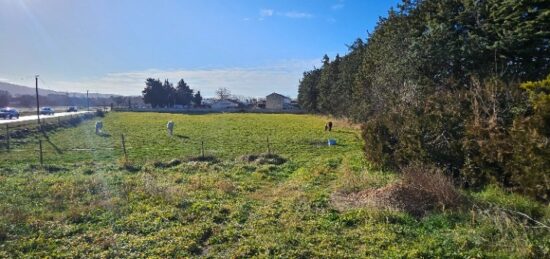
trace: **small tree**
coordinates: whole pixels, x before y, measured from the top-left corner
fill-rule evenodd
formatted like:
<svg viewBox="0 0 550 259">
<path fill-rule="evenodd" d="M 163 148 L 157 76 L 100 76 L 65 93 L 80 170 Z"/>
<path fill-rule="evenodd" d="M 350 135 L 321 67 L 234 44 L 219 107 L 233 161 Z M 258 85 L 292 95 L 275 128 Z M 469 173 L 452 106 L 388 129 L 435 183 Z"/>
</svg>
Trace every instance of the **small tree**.
<svg viewBox="0 0 550 259">
<path fill-rule="evenodd" d="M 218 99 L 223 100 L 229 99 L 230 95 L 231 97 L 231 92 L 226 88 L 218 88 L 220 89 L 216 90 L 216 97 L 217 95 Z"/>
<path fill-rule="evenodd" d="M 144 103 L 149 104 L 151 104 L 153 108 L 160 107 L 160 106 L 165 104 L 163 101 L 163 96 L 165 93 L 163 86 L 160 80 L 158 79 L 157 79 L 150 78 L 146 79 L 146 86 L 144 90 L 142 91 Z"/>
<path fill-rule="evenodd" d="M 198 92 L 193 96 L 193 102 L 195 105 L 200 106 L 202 103 L 203 98 L 200 93 L 200 91 L 196 91 Z"/>
<path fill-rule="evenodd" d="M 162 100 L 161 104 L 166 107 L 171 107 L 176 103 L 177 95 L 176 91 L 172 84 L 166 78 L 165 81 L 162 87 L 163 92 L 161 95 L 161 100 Z"/>
<path fill-rule="evenodd" d="M 193 91 L 183 79 L 181 79 L 178 83 L 177 87 L 176 88 L 176 97 L 177 95 L 176 102 L 178 104 L 185 105 L 189 105 L 193 100 L 194 96 L 193 95 Z"/>
</svg>

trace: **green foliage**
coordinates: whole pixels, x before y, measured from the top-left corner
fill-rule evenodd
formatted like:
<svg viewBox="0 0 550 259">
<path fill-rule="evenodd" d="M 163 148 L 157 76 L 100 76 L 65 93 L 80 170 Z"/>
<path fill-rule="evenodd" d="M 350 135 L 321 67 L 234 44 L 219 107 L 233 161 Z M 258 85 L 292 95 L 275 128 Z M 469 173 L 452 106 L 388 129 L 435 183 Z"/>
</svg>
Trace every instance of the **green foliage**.
<svg viewBox="0 0 550 259">
<path fill-rule="evenodd" d="M 318 85 L 319 94 L 317 100 L 317 105 L 319 110 L 324 112 L 328 114 L 332 114 L 335 110 L 336 106 L 335 94 L 337 93 L 338 87 L 339 66 L 342 59 L 337 55 L 335 59 L 331 63 L 327 55 L 325 55 L 323 59 L 323 67 L 322 67 Z"/>
<path fill-rule="evenodd" d="M 193 104 L 198 106 L 202 105 L 203 96 L 202 98 L 200 91 L 197 91 L 194 95 L 192 100 Z"/>
<path fill-rule="evenodd" d="M 320 77 L 321 73 L 321 69 L 316 69 L 304 72 L 303 78 L 300 82 L 299 90 L 298 95 L 298 101 L 302 109 L 306 110 L 306 111 L 314 113 L 318 111 L 317 99 L 319 95 L 318 84 Z"/>
<path fill-rule="evenodd" d="M 178 82 L 177 86 L 174 88 L 173 84 L 166 80 L 163 83 L 158 79 L 147 78 L 146 81 L 146 86 L 142 92 L 144 103 L 149 104 L 154 108 L 168 107 L 172 107 L 176 104 L 183 105 L 190 105 L 191 103 L 200 104 L 202 101 L 202 96 L 200 95 L 200 91 L 193 95 L 194 90 L 189 87 L 186 82 L 182 79 Z"/>
<path fill-rule="evenodd" d="M 175 98 L 175 102 L 176 104 L 185 105 L 190 105 L 194 98 L 193 91 L 182 78 L 180 80 L 177 85 L 175 91 L 176 96 Z"/>
<path fill-rule="evenodd" d="M 527 197 L 517 194 L 505 192 L 504 190 L 494 185 L 490 185 L 478 193 L 473 193 L 472 195 L 477 201 L 490 203 L 500 207 L 524 213 L 531 215 L 537 218 L 542 218 L 550 216 L 550 207 L 541 204 Z"/>
<path fill-rule="evenodd" d="M 144 102 L 153 106 L 151 107 L 160 107 L 167 104 L 169 102 L 164 98 L 169 94 L 165 92 L 166 90 L 160 81 L 161 80 L 149 78 L 146 81 L 146 86 L 144 90 L 142 91 L 143 97 Z"/>
<path fill-rule="evenodd" d="M 548 42 L 550 35 L 550 2 L 534 0 L 516 1 L 427 0 L 423 1 L 404 1 L 395 9 L 391 9 L 386 18 L 381 18 L 377 26 L 366 42 L 356 41 L 348 54 L 331 62 L 326 55 L 320 72 L 312 71 L 304 73 L 299 90 L 301 98 L 316 89 L 314 97 L 298 99 L 304 108 L 309 111 L 350 118 L 362 124 L 366 158 L 380 167 L 396 169 L 417 162 L 432 164 L 444 169 L 464 186 L 477 187 L 493 183 L 545 200 L 549 198 L 548 171 L 548 141 L 550 117 L 547 81 L 522 84 L 527 94 L 518 91 L 519 82 L 539 80 L 550 73 L 550 48 Z M 316 100 L 315 110 L 311 100 Z"/>
<path fill-rule="evenodd" d="M 545 79 L 540 81 L 524 83 L 520 87 L 526 90 L 529 96 L 529 101 L 528 112 L 522 116 L 518 116 L 515 120 L 511 130 L 512 141 L 514 149 L 513 162 L 509 164 L 507 169 L 511 172 L 511 180 L 515 188 L 520 191 L 543 200 L 550 200 L 550 180 L 548 176 L 550 175 L 550 75 Z"/>
</svg>

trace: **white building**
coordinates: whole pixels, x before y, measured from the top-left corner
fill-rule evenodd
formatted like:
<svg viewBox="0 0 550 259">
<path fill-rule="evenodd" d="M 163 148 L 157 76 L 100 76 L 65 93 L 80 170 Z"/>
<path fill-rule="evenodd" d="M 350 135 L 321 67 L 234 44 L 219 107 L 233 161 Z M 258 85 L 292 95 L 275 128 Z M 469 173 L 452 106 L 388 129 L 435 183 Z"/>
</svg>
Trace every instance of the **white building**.
<svg viewBox="0 0 550 259">
<path fill-rule="evenodd" d="M 266 97 L 266 109 L 280 110 L 289 108 L 291 104 L 291 100 L 290 98 L 277 93 L 273 93 L 267 96 Z"/>
<path fill-rule="evenodd" d="M 238 108 L 239 106 L 239 104 L 233 101 L 227 100 L 219 100 L 210 104 L 211 108 L 214 109 L 218 110 L 234 108 Z"/>
</svg>

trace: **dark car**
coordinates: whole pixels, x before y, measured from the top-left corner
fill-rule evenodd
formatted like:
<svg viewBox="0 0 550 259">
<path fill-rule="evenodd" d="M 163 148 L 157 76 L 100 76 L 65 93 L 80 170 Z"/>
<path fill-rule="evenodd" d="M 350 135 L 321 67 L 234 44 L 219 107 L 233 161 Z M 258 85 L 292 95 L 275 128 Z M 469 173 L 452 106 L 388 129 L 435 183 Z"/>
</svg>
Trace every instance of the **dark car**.
<svg viewBox="0 0 550 259">
<path fill-rule="evenodd" d="M 42 107 L 40 111 L 40 114 L 43 115 L 54 115 L 55 112 L 54 111 L 51 107 Z"/>
<path fill-rule="evenodd" d="M 77 107 L 73 106 L 69 106 L 71 107 L 68 107 L 67 112 L 77 112 L 78 111 Z"/>
<path fill-rule="evenodd" d="M 0 118 L 6 119 L 10 119 L 15 118 L 19 119 L 19 113 L 16 109 L 12 108 L 2 108 L 4 109 L 0 109 Z"/>
</svg>

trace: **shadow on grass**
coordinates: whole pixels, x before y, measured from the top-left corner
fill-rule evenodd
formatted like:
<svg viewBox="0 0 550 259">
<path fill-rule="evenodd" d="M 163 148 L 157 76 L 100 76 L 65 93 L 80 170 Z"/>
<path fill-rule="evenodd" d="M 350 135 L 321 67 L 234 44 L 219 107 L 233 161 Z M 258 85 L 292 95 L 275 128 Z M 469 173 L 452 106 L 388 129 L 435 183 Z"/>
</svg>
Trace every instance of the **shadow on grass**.
<svg viewBox="0 0 550 259">
<path fill-rule="evenodd" d="M 99 136 L 101 137 L 105 137 L 106 138 L 111 137 L 111 134 L 105 132 L 102 132 L 95 134 Z"/>
<path fill-rule="evenodd" d="M 47 142 L 54 148 L 57 154 L 63 154 L 63 152 L 56 144 L 51 141 L 49 137 L 45 131 L 42 131 L 42 134 Z"/>
<path fill-rule="evenodd" d="M 178 138 L 183 140 L 184 139 L 189 139 L 189 137 L 184 135 L 178 134 L 173 135 Z"/>
</svg>

